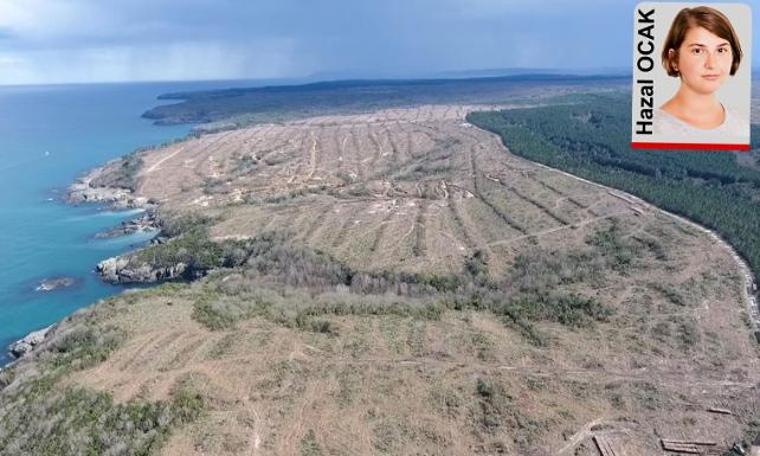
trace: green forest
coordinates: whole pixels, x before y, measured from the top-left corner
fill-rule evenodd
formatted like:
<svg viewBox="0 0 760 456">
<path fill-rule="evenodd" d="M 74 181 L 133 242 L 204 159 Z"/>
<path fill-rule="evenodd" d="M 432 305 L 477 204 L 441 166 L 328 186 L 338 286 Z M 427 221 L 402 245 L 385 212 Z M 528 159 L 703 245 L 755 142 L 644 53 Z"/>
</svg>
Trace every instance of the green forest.
<svg viewBox="0 0 760 456">
<path fill-rule="evenodd" d="M 760 274 L 760 127 L 752 125 L 752 152 L 635 150 L 630 147 L 630 95 L 625 93 L 566 96 L 561 103 L 550 106 L 490 112 L 474 112 L 467 117 L 469 122 L 500 135 L 504 143 L 514 154 L 638 196 L 661 208 L 686 217 L 717 232 L 732 245 L 749 264 L 757 280 Z"/>
</svg>

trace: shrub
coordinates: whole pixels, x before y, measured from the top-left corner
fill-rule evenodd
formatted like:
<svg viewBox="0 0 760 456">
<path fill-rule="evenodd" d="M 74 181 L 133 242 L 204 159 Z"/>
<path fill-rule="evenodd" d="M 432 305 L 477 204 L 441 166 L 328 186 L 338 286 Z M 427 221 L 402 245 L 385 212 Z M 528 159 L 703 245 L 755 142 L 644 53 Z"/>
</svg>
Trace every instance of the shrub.
<svg viewBox="0 0 760 456">
<path fill-rule="evenodd" d="M 114 455 L 119 454 L 142 455 L 154 454 L 166 440 L 172 427 L 194 420 L 203 410 L 203 400 L 197 395 L 185 390 L 177 394 L 171 401 L 150 403 L 133 401 L 123 404 L 115 404 L 109 394 L 82 388 L 67 388 L 61 391 L 37 379 L 12 398 L 6 398 L 10 406 L 0 409 L 0 455 L 32 454 L 40 456 L 70 454 Z"/>
</svg>

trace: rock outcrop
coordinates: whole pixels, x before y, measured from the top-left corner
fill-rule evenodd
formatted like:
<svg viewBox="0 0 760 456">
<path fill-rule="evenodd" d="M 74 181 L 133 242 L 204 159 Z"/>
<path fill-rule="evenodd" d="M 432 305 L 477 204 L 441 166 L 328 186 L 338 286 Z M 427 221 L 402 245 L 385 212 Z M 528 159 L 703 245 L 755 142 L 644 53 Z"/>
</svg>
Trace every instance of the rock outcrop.
<svg viewBox="0 0 760 456">
<path fill-rule="evenodd" d="M 148 212 L 140 217 L 126 221 L 124 221 L 118 226 L 106 231 L 98 233 L 94 236 L 97 239 L 108 239 L 133 234 L 160 230 L 154 212 Z"/>
<path fill-rule="evenodd" d="M 55 325 L 51 325 L 43 329 L 31 332 L 26 336 L 10 345 L 9 350 L 14 357 L 18 359 L 30 353 L 34 348 L 42 342 L 50 331 Z"/>
<path fill-rule="evenodd" d="M 96 270 L 102 279 L 107 282 L 115 284 L 140 283 L 153 283 L 161 281 L 171 280 L 184 278 L 188 266 L 182 262 L 168 267 L 158 267 L 145 263 L 134 264 L 129 257 L 120 256 L 107 259 L 99 263 Z"/>
<path fill-rule="evenodd" d="M 134 196 L 132 190 L 128 188 L 94 185 L 95 180 L 101 180 L 104 175 L 109 172 L 110 163 L 106 165 L 94 169 L 84 176 L 76 180 L 69 188 L 66 197 L 67 202 L 73 204 L 92 203 L 107 204 L 116 209 L 125 209 L 142 208 L 148 206 L 149 202 L 147 198 Z"/>
</svg>

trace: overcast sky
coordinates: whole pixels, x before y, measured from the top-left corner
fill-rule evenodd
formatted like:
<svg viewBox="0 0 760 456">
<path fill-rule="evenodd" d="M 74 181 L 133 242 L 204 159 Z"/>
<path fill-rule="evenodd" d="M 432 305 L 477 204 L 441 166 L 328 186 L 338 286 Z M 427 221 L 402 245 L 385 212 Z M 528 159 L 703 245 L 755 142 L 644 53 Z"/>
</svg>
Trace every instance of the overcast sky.
<svg viewBox="0 0 760 456">
<path fill-rule="evenodd" d="M 512 67 L 575 69 L 631 66 L 631 24 L 635 1 L 623 0 L 171 0 L 0 0 L 0 84 L 24 84 L 70 82 L 274 78 L 303 77 L 316 73 L 373 76 L 431 75 L 439 72 Z M 753 12 L 755 24 L 760 24 L 759 5 Z M 756 30 L 754 48 L 758 50 L 758 34 Z"/>
</svg>

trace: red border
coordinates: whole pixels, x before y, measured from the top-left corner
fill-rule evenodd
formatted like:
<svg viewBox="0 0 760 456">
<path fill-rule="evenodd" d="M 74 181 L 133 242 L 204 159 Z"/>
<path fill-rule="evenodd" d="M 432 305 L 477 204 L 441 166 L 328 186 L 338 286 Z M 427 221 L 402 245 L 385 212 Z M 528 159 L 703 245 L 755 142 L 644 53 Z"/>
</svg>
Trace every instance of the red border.
<svg viewBox="0 0 760 456">
<path fill-rule="evenodd" d="M 690 150 L 720 150 L 743 151 L 747 151 L 751 150 L 750 144 L 731 144 L 709 143 L 676 143 L 654 142 L 631 142 L 631 147 L 635 149 L 667 149 Z"/>
</svg>

